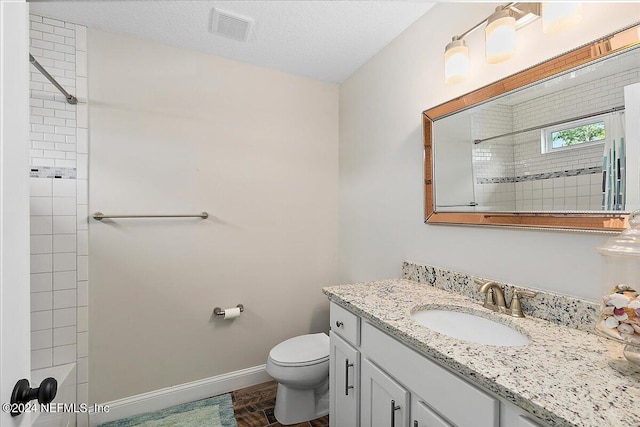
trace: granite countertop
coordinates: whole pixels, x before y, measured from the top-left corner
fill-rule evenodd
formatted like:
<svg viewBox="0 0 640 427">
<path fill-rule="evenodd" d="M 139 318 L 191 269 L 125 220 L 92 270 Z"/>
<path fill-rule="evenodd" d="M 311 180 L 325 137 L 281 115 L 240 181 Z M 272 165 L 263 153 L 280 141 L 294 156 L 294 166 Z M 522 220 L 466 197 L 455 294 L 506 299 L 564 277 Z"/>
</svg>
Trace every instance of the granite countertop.
<svg viewBox="0 0 640 427">
<path fill-rule="evenodd" d="M 365 319 L 415 350 L 436 361 L 470 381 L 513 403 L 552 426 L 587 426 L 591 427 L 620 426 L 640 426 L 640 374 L 630 371 L 622 353 L 622 345 L 596 335 L 533 318 L 517 318 L 492 312 L 466 296 L 448 292 L 408 280 L 389 280 L 323 288 L 323 292 L 333 301 Z M 452 306 L 513 327 L 529 337 L 531 343 L 522 347 L 501 347 L 473 343 L 445 336 L 415 322 L 411 316 L 412 312 L 424 307 L 445 308 Z"/>
</svg>

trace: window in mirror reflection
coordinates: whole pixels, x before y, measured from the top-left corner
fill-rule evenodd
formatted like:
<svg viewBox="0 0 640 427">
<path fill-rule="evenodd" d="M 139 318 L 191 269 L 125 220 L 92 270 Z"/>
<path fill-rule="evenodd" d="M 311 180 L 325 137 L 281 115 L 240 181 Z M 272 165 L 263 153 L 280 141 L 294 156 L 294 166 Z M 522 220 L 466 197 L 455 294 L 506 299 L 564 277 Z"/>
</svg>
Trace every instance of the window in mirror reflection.
<svg viewBox="0 0 640 427">
<path fill-rule="evenodd" d="M 605 143 L 608 118 L 601 116 L 600 117 L 570 122 L 555 126 L 546 128 L 542 130 L 542 153 L 548 153 L 564 149 L 583 148 L 583 144 L 596 143 Z"/>
</svg>

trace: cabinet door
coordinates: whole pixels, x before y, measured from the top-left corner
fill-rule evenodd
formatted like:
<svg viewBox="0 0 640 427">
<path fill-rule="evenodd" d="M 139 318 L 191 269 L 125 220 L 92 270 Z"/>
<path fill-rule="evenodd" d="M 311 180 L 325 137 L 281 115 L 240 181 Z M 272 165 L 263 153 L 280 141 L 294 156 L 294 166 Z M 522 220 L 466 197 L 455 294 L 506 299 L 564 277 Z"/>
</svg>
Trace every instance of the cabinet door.
<svg viewBox="0 0 640 427">
<path fill-rule="evenodd" d="M 363 427 L 404 427 L 408 426 L 410 393 L 384 372 L 368 360 L 362 357 L 361 364 L 361 391 L 362 395 L 361 406 L 361 419 Z"/>
<path fill-rule="evenodd" d="M 358 351 L 332 331 L 330 334 L 330 423 L 332 427 L 359 427 L 359 421 L 360 370 L 360 355 Z"/>
<path fill-rule="evenodd" d="M 410 427 L 452 427 L 454 426 L 443 419 L 423 402 L 415 397 L 412 397 L 411 406 L 411 422 Z"/>
</svg>

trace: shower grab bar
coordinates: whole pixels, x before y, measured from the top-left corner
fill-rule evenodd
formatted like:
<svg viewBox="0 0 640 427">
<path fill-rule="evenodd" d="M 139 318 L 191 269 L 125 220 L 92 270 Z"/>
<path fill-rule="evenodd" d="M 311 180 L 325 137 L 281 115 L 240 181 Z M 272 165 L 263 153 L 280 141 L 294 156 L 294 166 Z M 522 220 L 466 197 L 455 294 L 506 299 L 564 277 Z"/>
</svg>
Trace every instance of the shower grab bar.
<svg viewBox="0 0 640 427">
<path fill-rule="evenodd" d="M 516 135 L 522 133 L 562 124 L 578 120 L 594 117 L 608 113 L 612 113 L 625 110 L 625 106 L 617 106 L 615 107 L 601 111 L 587 114 L 575 117 L 553 122 L 524 129 L 490 137 L 482 139 L 476 139 L 472 142 L 475 144 L 479 144 L 483 142 L 503 137 Z"/>
<path fill-rule="evenodd" d="M 68 93 L 55 79 L 30 53 L 29 56 L 29 60 L 32 65 L 37 69 L 64 95 L 66 99 L 69 104 L 77 104 L 78 101 L 76 97 Z"/>
<path fill-rule="evenodd" d="M 102 221 L 100 220 L 111 218 L 197 218 L 207 219 L 210 215 L 206 212 L 202 212 L 199 214 L 178 214 L 156 215 L 150 215 L 152 214 L 144 215 L 107 215 L 100 212 L 96 212 L 91 216 L 96 220 Z"/>
</svg>

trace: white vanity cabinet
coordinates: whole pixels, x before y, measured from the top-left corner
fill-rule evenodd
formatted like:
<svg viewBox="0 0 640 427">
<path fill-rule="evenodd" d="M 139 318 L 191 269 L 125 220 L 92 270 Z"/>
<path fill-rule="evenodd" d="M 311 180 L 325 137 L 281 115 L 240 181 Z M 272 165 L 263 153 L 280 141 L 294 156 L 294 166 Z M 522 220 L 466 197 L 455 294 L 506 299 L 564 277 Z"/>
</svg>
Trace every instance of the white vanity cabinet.
<svg viewBox="0 0 640 427">
<path fill-rule="evenodd" d="M 332 303 L 330 309 L 331 330 L 330 335 L 330 422 L 332 427 L 359 427 L 360 403 L 360 353 L 358 349 L 360 334 L 360 318 L 336 304 Z"/>
<path fill-rule="evenodd" d="M 500 403 L 498 399 L 479 389 L 396 340 L 388 334 L 366 322 L 362 322 L 361 331 L 361 357 L 372 360 L 389 375 L 410 391 L 415 400 L 423 402 L 423 406 L 429 408 L 453 426 L 467 427 L 499 427 Z M 403 427 L 409 424 L 402 424 Z"/>
<path fill-rule="evenodd" d="M 331 321 L 330 382 L 330 427 L 547 427 L 543 423 L 513 404 L 480 389 L 397 340 L 388 334 L 334 303 L 331 303 L 330 314 Z"/>
</svg>

